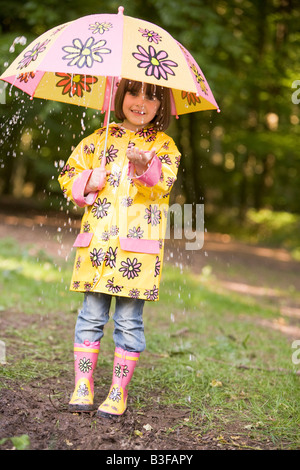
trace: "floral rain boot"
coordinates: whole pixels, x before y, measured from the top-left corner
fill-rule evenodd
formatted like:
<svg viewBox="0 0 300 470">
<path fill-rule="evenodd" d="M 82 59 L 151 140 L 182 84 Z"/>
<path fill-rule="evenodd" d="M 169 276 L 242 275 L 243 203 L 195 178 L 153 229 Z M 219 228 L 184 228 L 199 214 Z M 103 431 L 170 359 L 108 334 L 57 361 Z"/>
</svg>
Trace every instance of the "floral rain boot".
<svg viewBox="0 0 300 470">
<path fill-rule="evenodd" d="M 94 410 L 94 406 L 93 402 L 94 396 L 94 389 L 93 372 L 96 366 L 100 345 L 99 341 L 90 343 L 87 339 L 83 344 L 74 343 L 75 374 L 75 389 L 69 403 L 69 411 L 76 412 L 86 412 Z"/>
<path fill-rule="evenodd" d="M 127 405 L 128 387 L 138 360 L 141 353 L 128 352 L 120 348 L 116 348 L 115 353 L 113 369 L 113 375 L 112 384 L 108 395 L 106 399 L 99 407 L 97 412 L 97 416 L 109 418 L 122 415 L 126 411 Z"/>
</svg>

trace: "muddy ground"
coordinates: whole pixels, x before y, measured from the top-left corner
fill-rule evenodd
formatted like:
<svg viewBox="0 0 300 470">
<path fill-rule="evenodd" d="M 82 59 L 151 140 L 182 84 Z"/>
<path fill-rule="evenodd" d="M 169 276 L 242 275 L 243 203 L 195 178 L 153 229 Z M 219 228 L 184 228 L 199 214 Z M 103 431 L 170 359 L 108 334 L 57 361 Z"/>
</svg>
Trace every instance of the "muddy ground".
<svg viewBox="0 0 300 470">
<path fill-rule="evenodd" d="M 150 398 L 150 406 L 140 412 L 133 411 L 130 403 L 133 398 L 129 396 L 129 405 L 126 414 L 114 421 L 96 418 L 95 413 L 83 414 L 68 413 L 67 407 L 73 375 L 71 371 L 61 377 L 28 385 L 6 379 L 6 388 L 1 388 L 0 411 L 0 439 L 27 434 L 30 438 L 30 450 L 95 450 L 118 451 L 178 451 L 259 449 L 264 450 L 275 448 L 271 441 L 259 442 L 244 436 L 234 439 L 240 432 L 237 424 L 233 423 L 221 437 L 218 428 L 208 433 L 202 433 L 201 419 L 198 427 L 192 429 L 186 424 L 189 414 L 189 409 L 161 406 L 158 401 Z M 245 244 L 232 241 L 230 237 L 216 234 L 207 234 L 203 249 L 193 253 L 182 250 L 182 239 L 166 246 L 165 261 L 189 267 L 199 273 L 209 263 L 214 275 L 212 281 L 219 287 L 253 296 L 266 303 L 280 306 L 282 322 L 267 322 L 266 327 L 278 329 L 289 338 L 300 338 L 300 305 L 291 301 L 284 291 L 292 285 L 296 289 L 300 288 L 300 263 L 294 262 L 285 250 L 274 250 L 249 246 Z M 13 237 L 23 244 L 33 243 L 55 256 L 68 257 L 78 226 L 78 220 L 71 223 L 61 214 L 46 217 L 37 211 L 11 215 L 3 210 L 0 214 L 0 237 Z M 21 313 L 5 312 L 5 316 L 1 314 L 0 327 L 17 327 L 25 321 Z M 95 400 L 99 404 L 106 396 L 107 390 L 97 390 Z M 14 446 L 12 440 L 7 440 L 0 446 L 0 450 L 12 450 Z"/>
</svg>

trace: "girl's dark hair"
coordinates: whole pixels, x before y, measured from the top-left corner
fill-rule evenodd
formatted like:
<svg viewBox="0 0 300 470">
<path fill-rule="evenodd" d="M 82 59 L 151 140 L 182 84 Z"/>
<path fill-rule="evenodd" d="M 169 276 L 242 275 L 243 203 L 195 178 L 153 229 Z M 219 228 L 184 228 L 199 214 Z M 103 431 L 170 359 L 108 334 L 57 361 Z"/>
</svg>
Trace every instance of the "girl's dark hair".
<svg viewBox="0 0 300 470">
<path fill-rule="evenodd" d="M 161 103 L 156 116 L 154 118 L 150 123 L 159 131 L 163 131 L 167 129 L 170 123 L 171 112 L 170 89 L 162 86 L 146 83 L 125 79 L 122 78 L 116 92 L 115 99 L 115 117 L 122 122 L 125 118 L 123 111 L 123 101 L 126 93 L 129 92 L 139 93 L 142 87 L 146 96 L 150 98 L 156 96 Z"/>
</svg>

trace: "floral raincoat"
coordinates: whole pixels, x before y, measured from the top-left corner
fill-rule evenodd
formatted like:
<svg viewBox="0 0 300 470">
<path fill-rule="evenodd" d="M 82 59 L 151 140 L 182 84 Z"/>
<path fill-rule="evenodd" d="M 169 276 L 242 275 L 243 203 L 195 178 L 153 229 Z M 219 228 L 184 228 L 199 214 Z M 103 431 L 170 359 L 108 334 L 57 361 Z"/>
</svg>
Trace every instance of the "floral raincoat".
<svg viewBox="0 0 300 470">
<path fill-rule="evenodd" d="M 173 140 L 164 133 L 156 130 L 152 127 L 147 127 L 137 132 L 130 131 L 113 122 L 109 127 L 106 156 L 106 169 L 110 171 L 104 188 L 100 191 L 84 195 L 85 187 L 93 169 L 99 166 L 103 155 L 105 135 L 105 127 L 98 130 L 81 141 L 67 161 L 59 177 L 59 182 L 66 197 L 80 207 L 86 207 L 82 220 L 80 232 L 75 241 L 74 245 L 77 249 L 70 290 L 84 292 L 97 292 L 155 301 L 159 299 L 159 286 L 163 261 L 164 241 L 167 219 L 169 195 L 176 178 L 180 156 Z M 143 175 L 135 176 L 134 167 L 126 158 L 126 149 L 131 146 L 136 146 L 147 152 L 155 148 L 156 154 Z"/>
</svg>

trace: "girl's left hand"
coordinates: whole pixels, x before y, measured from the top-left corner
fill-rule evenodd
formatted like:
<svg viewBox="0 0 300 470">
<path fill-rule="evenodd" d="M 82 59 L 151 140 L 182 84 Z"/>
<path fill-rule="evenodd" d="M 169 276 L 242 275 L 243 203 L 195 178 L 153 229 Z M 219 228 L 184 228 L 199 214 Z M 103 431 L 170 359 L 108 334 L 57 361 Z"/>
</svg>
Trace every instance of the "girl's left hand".
<svg viewBox="0 0 300 470">
<path fill-rule="evenodd" d="M 154 156 L 155 154 L 155 150 L 147 151 L 140 150 L 139 148 L 135 147 L 134 147 L 127 150 L 126 154 L 129 161 L 134 164 L 136 171 L 136 175 L 140 175 L 146 171 L 148 166 L 148 165 Z"/>
</svg>

